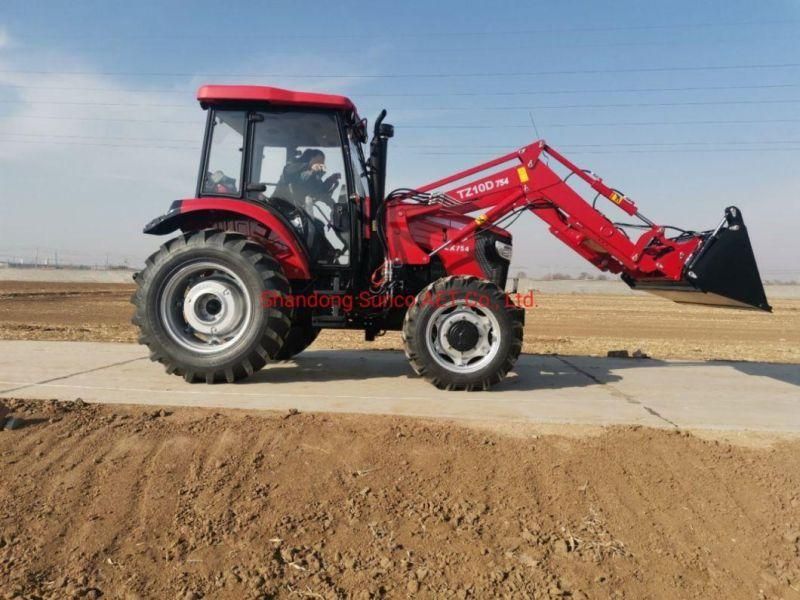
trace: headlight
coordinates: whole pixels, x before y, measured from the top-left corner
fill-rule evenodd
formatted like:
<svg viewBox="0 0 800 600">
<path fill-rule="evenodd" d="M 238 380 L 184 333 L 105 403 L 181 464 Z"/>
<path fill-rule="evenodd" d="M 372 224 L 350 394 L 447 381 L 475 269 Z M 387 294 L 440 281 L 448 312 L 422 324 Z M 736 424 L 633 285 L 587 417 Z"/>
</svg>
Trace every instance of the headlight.
<svg viewBox="0 0 800 600">
<path fill-rule="evenodd" d="M 503 242 L 498 240 L 499 241 L 495 241 L 495 247 L 500 257 L 510 262 L 512 258 L 512 245 Z"/>
</svg>

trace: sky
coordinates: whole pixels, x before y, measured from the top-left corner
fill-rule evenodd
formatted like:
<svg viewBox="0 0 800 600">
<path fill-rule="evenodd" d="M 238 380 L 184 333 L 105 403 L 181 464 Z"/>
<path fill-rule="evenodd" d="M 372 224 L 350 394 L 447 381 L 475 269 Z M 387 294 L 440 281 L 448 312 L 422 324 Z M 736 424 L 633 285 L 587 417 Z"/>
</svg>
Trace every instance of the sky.
<svg viewBox="0 0 800 600">
<path fill-rule="evenodd" d="M 137 266 L 165 240 L 141 234 L 143 224 L 166 210 L 172 200 L 193 195 L 205 114 L 195 101 L 196 88 L 205 83 L 248 83 L 349 95 L 370 122 L 385 107 L 397 132 L 390 145 L 388 188 L 417 186 L 494 157 L 541 138 L 636 201 L 642 213 L 658 223 L 699 230 L 715 227 L 729 204 L 741 208 L 765 279 L 800 279 L 800 0 L 753 1 L 467 2 L 282 2 L 138 0 L 28 1 L 7 0 L 0 5 L 0 261 L 17 258 Z M 589 271 L 593 268 L 554 238 L 534 215 L 524 215 L 510 228 L 515 237 L 514 269 L 534 274 Z"/>
</svg>

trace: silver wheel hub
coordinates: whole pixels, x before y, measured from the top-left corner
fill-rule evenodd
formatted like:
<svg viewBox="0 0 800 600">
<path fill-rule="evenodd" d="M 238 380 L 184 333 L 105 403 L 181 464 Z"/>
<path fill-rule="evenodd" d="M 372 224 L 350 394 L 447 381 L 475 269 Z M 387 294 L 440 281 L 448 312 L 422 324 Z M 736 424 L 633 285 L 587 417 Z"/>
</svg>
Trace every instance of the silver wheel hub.
<svg viewBox="0 0 800 600">
<path fill-rule="evenodd" d="M 469 373 L 477 371 L 486 366 L 498 353 L 500 342 L 500 327 L 496 318 L 488 308 L 473 305 L 464 301 L 457 301 L 452 304 L 438 308 L 429 321 L 426 334 L 426 342 L 433 358 L 438 364 L 451 371 L 462 373 Z"/>
<path fill-rule="evenodd" d="M 247 332 L 254 319 L 255 307 L 242 280 L 229 268 L 211 261 L 197 261 L 180 266 L 167 276 L 159 292 L 160 316 L 166 332 L 172 340 L 190 351 L 205 354 L 220 352 L 231 347 L 240 341 Z"/>
<path fill-rule="evenodd" d="M 211 336 L 227 336 L 234 330 L 241 320 L 244 312 L 244 303 L 240 293 L 233 284 L 223 281 L 211 280 L 198 283 L 190 287 L 183 302 L 183 316 L 189 326 L 199 333 Z"/>
</svg>

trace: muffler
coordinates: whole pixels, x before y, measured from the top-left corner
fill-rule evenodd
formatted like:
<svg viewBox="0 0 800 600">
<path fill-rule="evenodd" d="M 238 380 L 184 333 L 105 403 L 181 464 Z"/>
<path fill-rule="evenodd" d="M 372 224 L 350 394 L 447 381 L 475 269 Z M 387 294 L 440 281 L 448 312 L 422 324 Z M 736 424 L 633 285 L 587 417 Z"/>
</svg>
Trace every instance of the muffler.
<svg viewBox="0 0 800 600">
<path fill-rule="evenodd" d="M 728 207 L 721 223 L 713 232 L 702 234 L 703 240 L 693 254 L 688 258 L 679 281 L 660 279 L 634 279 L 622 276 L 631 288 L 649 292 L 676 302 L 769 311 L 773 308 L 768 304 L 750 240 L 740 210 L 735 207 Z"/>
</svg>

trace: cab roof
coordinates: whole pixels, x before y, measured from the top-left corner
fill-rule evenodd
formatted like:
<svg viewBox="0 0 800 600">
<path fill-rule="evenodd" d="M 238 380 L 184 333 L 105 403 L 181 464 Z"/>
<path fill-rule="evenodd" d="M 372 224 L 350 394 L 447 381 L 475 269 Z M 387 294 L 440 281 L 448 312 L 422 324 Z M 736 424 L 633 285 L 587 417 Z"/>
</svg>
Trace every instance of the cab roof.
<svg viewBox="0 0 800 600">
<path fill-rule="evenodd" d="M 277 105 L 311 107 L 335 109 L 355 112 L 355 107 L 349 98 L 343 96 L 317 93 L 292 91 L 274 87 L 243 85 L 206 85 L 199 88 L 196 99 L 204 104 L 212 104 L 237 101 L 250 102 L 264 102 Z"/>
</svg>

